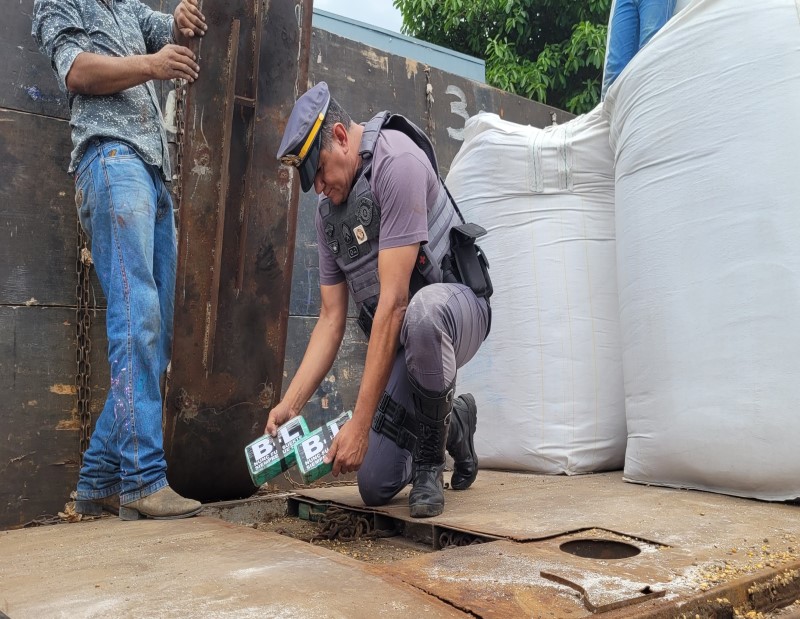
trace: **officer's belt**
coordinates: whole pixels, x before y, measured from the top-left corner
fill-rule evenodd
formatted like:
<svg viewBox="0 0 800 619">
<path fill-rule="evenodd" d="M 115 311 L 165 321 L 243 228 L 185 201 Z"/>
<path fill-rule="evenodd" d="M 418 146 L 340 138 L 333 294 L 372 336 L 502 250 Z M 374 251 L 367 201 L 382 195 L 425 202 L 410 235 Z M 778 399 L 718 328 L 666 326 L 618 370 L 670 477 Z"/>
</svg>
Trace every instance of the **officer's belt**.
<svg viewBox="0 0 800 619">
<path fill-rule="evenodd" d="M 378 405 L 378 409 L 373 419 L 372 428 L 375 432 L 386 436 L 401 448 L 413 452 L 416 441 L 414 418 L 404 407 L 391 398 L 388 392 L 384 392 Z"/>
</svg>

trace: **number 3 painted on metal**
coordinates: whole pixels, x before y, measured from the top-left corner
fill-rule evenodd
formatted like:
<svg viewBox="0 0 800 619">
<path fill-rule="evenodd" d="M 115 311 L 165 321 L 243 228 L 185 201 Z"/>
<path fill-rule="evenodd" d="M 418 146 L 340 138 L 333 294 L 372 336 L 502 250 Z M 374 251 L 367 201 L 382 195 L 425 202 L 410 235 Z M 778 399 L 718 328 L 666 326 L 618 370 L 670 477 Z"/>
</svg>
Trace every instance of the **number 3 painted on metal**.
<svg viewBox="0 0 800 619">
<path fill-rule="evenodd" d="M 466 122 L 470 117 L 466 110 L 467 106 L 465 93 L 462 89 L 454 85 L 449 85 L 446 90 L 446 94 L 457 96 L 461 101 L 453 101 L 450 103 L 451 113 L 462 117 Z M 464 128 L 456 129 L 449 126 L 447 130 L 450 137 L 459 141 L 464 141 Z"/>
</svg>

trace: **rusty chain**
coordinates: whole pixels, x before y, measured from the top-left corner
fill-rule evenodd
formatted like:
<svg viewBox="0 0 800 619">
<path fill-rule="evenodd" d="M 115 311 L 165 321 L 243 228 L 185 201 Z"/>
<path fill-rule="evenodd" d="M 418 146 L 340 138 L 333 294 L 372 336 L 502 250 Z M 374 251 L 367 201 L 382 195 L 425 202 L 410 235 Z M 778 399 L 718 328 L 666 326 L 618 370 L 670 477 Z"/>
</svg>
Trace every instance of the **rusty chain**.
<svg viewBox="0 0 800 619">
<path fill-rule="evenodd" d="M 373 539 L 394 536 L 397 532 L 390 530 L 375 529 L 371 520 L 366 514 L 344 510 L 335 506 L 331 506 L 325 511 L 320 520 L 320 530 L 310 539 L 312 543 L 316 541 L 333 540 L 346 542 L 367 539 Z"/>
<path fill-rule="evenodd" d="M 90 409 L 91 393 L 90 379 L 91 375 L 91 341 L 90 332 L 92 320 L 90 309 L 90 275 L 92 263 L 91 255 L 87 244 L 88 240 L 78 219 L 77 224 L 77 248 L 76 271 L 77 276 L 76 295 L 77 299 L 76 312 L 76 355 L 77 369 L 75 379 L 75 384 L 77 403 L 77 410 L 80 427 L 80 453 L 81 463 L 91 435 L 91 413 Z"/>
<path fill-rule="evenodd" d="M 426 87 L 425 92 L 427 116 L 426 133 L 433 144 L 434 140 L 434 128 L 433 111 L 432 109 L 434 101 L 433 92 L 433 86 L 431 82 L 431 72 L 430 67 L 426 66 L 424 71 L 426 78 Z"/>
<path fill-rule="evenodd" d="M 485 540 L 477 536 L 464 532 L 452 530 L 445 530 L 440 533 L 438 539 L 439 546 L 441 549 L 473 545 L 484 543 Z"/>
<path fill-rule="evenodd" d="M 50 526 L 60 524 L 66 520 L 58 515 L 44 514 L 25 523 L 20 528 L 31 528 L 43 526 Z"/>
<path fill-rule="evenodd" d="M 173 174 L 172 191 L 176 201 L 176 207 L 179 208 L 181 203 L 181 185 L 180 181 L 182 172 L 185 129 L 185 109 L 188 86 L 186 82 L 182 80 L 175 80 L 175 100 L 176 110 L 175 115 L 176 137 L 176 141 L 175 162 Z"/>
</svg>

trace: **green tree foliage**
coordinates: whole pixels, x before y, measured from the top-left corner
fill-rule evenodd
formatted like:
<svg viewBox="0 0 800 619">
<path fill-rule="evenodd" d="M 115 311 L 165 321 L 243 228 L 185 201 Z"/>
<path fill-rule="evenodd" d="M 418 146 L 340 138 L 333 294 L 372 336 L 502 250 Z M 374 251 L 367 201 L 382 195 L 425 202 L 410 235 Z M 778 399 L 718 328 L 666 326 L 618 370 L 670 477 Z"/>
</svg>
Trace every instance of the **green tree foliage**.
<svg viewBox="0 0 800 619">
<path fill-rule="evenodd" d="M 575 113 L 583 113 L 593 108 L 599 100 L 609 12 L 611 0 L 394 0 L 394 5 L 402 12 L 404 33 L 463 53 L 485 59 L 487 82 L 493 86 Z"/>
</svg>

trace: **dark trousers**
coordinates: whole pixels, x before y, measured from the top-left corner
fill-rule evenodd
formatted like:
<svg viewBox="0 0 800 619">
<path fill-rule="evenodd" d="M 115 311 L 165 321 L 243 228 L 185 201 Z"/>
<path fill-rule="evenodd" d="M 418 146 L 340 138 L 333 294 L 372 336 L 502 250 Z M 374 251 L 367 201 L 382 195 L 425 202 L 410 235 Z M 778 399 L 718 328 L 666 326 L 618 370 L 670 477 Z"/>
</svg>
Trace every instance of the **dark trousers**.
<svg viewBox="0 0 800 619">
<path fill-rule="evenodd" d="M 486 301 L 475 296 L 471 289 L 460 284 L 432 284 L 419 291 L 410 301 L 401 331 L 401 346 L 397 354 L 387 388 L 392 399 L 413 414 L 409 376 L 422 388 L 431 392 L 441 392 L 455 381 L 457 370 L 464 365 L 475 355 L 487 334 L 490 311 Z M 387 437 L 371 429 L 367 454 L 358 474 L 359 490 L 363 501 L 368 505 L 382 505 L 389 501 L 411 481 L 412 453 L 399 447 Z"/>
</svg>

